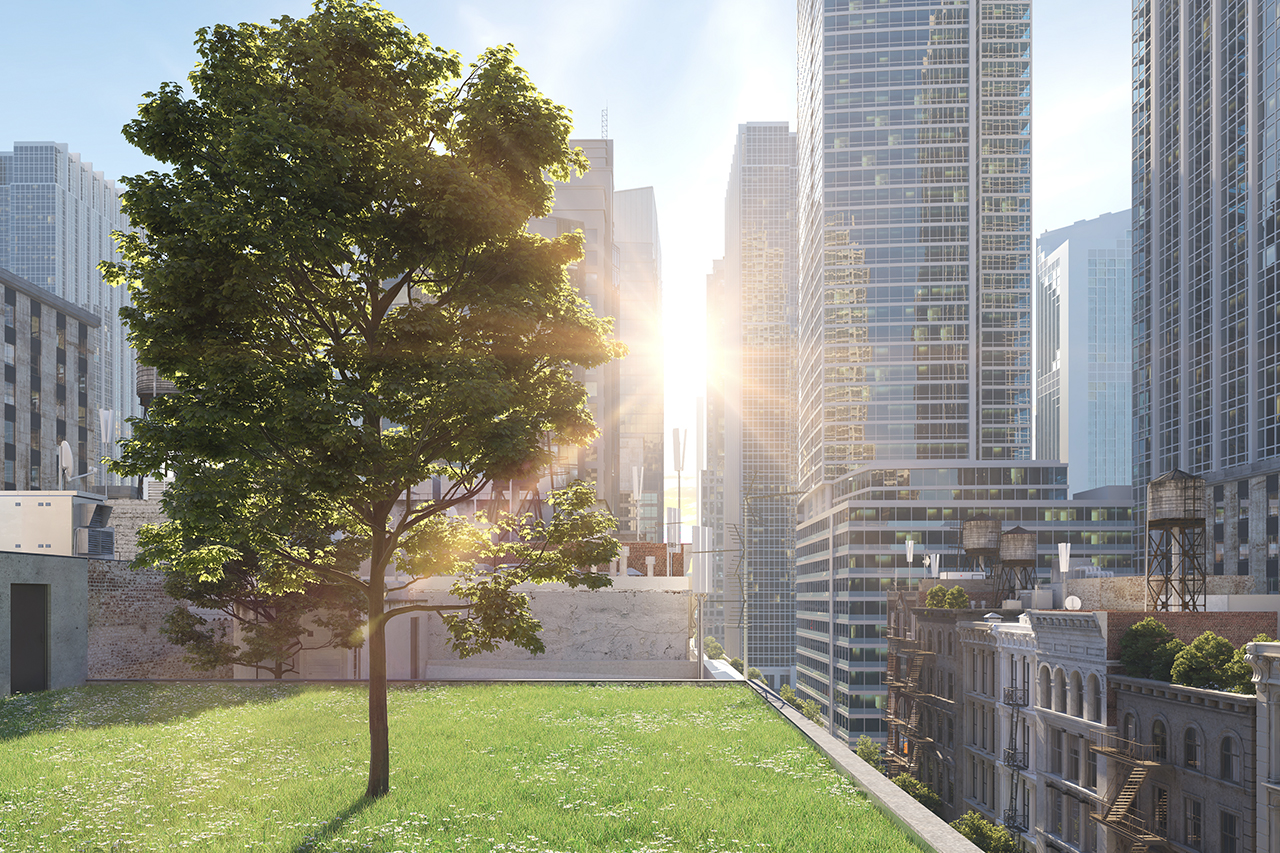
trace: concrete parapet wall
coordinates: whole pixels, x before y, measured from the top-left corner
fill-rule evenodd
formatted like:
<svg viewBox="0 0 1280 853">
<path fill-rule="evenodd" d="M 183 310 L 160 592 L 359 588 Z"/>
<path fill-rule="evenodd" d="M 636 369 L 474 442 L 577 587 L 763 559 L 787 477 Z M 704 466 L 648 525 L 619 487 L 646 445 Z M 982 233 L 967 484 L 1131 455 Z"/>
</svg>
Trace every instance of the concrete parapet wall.
<svg viewBox="0 0 1280 853">
<path fill-rule="evenodd" d="M 936 815 L 856 755 L 849 746 L 803 716 L 799 711 L 783 702 L 771 691 L 754 682 L 748 682 L 758 695 L 801 732 L 829 759 L 839 772 L 850 778 L 858 788 L 864 792 L 874 807 L 883 814 L 925 851 L 936 853 L 979 853 L 979 849 L 945 821 Z"/>
</svg>

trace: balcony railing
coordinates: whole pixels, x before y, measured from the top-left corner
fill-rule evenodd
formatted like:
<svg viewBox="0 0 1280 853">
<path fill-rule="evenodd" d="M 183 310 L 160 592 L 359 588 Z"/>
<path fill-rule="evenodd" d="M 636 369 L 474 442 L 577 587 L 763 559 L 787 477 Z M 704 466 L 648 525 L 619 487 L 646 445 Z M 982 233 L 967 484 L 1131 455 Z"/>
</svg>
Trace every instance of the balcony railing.
<svg viewBox="0 0 1280 853">
<path fill-rule="evenodd" d="M 1029 767 L 1028 751 L 1021 751 L 1011 748 L 1005 748 L 1003 752 L 1003 762 L 1006 766 L 1020 770 L 1025 770 Z"/>
<path fill-rule="evenodd" d="M 1029 703 L 1028 689 L 1024 687 L 1023 688 L 1007 687 L 1004 690 L 1003 700 L 1006 705 L 1021 707 L 1027 707 Z"/>
<path fill-rule="evenodd" d="M 1157 745 L 1142 743 L 1126 739 L 1107 733 L 1098 733 L 1094 735 L 1093 748 L 1097 751 L 1132 761 L 1148 763 L 1168 763 L 1166 751 Z"/>
<path fill-rule="evenodd" d="M 1026 832 L 1028 828 L 1027 816 L 1012 809 L 1006 809 L 1003 813 L 1003 824 L 1011 833 L 1015 834 Z"/>
</svg>

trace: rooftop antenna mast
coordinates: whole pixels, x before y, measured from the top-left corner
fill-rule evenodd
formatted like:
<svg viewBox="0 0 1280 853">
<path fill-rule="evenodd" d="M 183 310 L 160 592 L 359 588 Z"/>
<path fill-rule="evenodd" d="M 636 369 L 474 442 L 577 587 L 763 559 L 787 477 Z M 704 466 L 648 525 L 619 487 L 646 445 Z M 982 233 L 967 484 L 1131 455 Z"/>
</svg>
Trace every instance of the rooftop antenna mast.
<svg viewBox="0 0 1280 853">
<path fill-rule="evenodd" d="M 608 139 L 608 107 L 606 106 L 601 113 L 601 139 Z"/>
</svg>

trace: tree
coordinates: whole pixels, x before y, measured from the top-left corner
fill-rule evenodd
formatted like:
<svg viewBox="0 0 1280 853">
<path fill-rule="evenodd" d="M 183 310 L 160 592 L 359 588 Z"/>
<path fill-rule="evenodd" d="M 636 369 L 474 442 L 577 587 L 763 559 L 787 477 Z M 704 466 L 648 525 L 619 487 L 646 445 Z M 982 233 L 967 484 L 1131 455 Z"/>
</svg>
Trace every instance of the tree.
<svg viewBox="0 0 1280 853">
<path fill-rule="evenodd" d="M 948 590 L 940 584 L 930 588 L 926 595 L 925 606 L 931 608 L 943 608 L 947 606 Z"/>
<path fill-rule="evenodd" d="M 936 815 L 941 816 L 944 808 L 941 797 L 919 780 L 907 774 L 901 774 L 894 777 L 891 781 L 927 808 Z"/>
<path fill-rule="evenodd" d="M 137 232 L 118 236 L 123 261 L 103 268 L 110 282 L 129 286 L 133 305 L 123 311 L 139 360 L 175 382 L 176 393 L 157 399 L 126 444 L 115 472 L 129 476 L 173 472 L 163 503 L 169 521 L 143 534 L 138 562 L 195 577 L 216 578 L 243 553 L 257 554 L 257 582 L 268 592 L 298 591 L 317 581 L 348 586 L 364 597 L 368 650 L 370 767 L 367 796 L 380 797 L 389 787 L 385 630 L 387 620 L 409 611 L 441 611 L 460 655 L 510 642 L 536 653 L 544 650 L 519 582 L 563 581 L 592 589 L 609 584 L 608 576 L 583 570 L 612 560 L 618 549 L 590 488 L 572 488 L 555 499 L 553 519 L 493 518 L 490 535 L 473 534 L 447 513 L 496 483 L 535 476 L 553 459 L 553 443 L 582 444 L 596 435 L 578 370 L 598 366 L 625 352 L 573 288 L 564 268 L 582 254 L 581 234 L 547 240 L 525 230 L 527 221 L 551 212 L 552 183 L 588 166 L 583 153 L 569 146 L 570 113 L 537 92 L 508 46 L 486 50 L 465 74 L 459 55 L 436 47 L 366 0 L 319 0 L 309 17 L 199 30 L 190 98 L 173 82 L 148 95 L 124 136 L 169 169 L 125 179 L 124 203 Z M 449 604 L 388 606 L 387 595 L 417 576 L 462 571 Z M 442 487 L 427 500 L 413 486 L 433 480 Z"/>
<path fill-rule="evenodd" d="M 945 607 L 952 609 L 967 609 L 970 605 L 970 600 L 966 591 L 961 587 L 957 585 L 948 592 L 945 601 Z"/>
<path fill-rule="evenodd" d="M 747 672 L 747 676 L 748 680 L 763 681 L 763 674 L 757 667 L 750 667 Z"/>
<path fill-rule="evenodd" d="M 821 707 L 815 700 L 807 699 L 801 699 L 798 708 L 803 715 L 813 723 L 817 725 L 822 725 L 822 720 Z"/>
<path fill-rule="evenodd" d="M 1174 660 L 1184 646 L 1164 624 L 1150 616 L 1127 629 L 1120 641 L 1120 662 L 1129 676 L 1169 681 Z"/>
<path fill-rule="evenodd" d="M 1211 631 L 1206 631 L 1179 651 L 1171 667 L 1171 682 L 1192 687 L 1242 692 L 1241 675 L 1246 679 L 1245 683 L 1251 684 L 1251 670 L 1246 664 L 1244 673 L 1239 672 L 1235 665 L 1237 651 L 1228 640 Z"/>
<path fill-rule="evenodd" d="M 951 824 L 957 831 L 985 853 L 1018 853 L 1019 847 L 1017 842 L 1007 829 L 988 821 L 975 811 L 969 811 Z"/>
<path fill-rule="evenodd" d="M 160 630 L 171 643 L 185 647 L 188 660 L 196 670 L 209 670 L 226 665 L 242 665 L 268 672 L 277 679 L 297 671 L 295 663 L 300 652 L 328 648 L 355 648 L 363 644 L 363 600 L 352 587 L 317 583 L 299 591 L 271 595 L 261 587 L 255 570 L 257 561 L 249 558 L 226 564 L 220 577 L 204 579 L 181 573 L 167 574 L 164 591 L 173 599 L 188 602 L 197 608 L 220 611 L 241 628 L 241 642 L 228 637 L 224 627 L 210 625 L 208 620 L 181 603 L 167 614 Z"/>
<path fill-rule="evenodd" d="M 729 662 L 734 669 L 741 674 L 744 672 L 745 663 L 742 658 L 734 657 Z"/>
<path fill-rule="evenodd" d="M 725 649 L 713 636 L 709 635 L 704 638 L 704 656 L 711 660 L 718 660 L 725 658 Z"/>
<path fill-rule="evenodd" d="M 886 772 L 880 745 L 874 740 L 865 734 L 859 736 L 854 745 L 854 751 L 865 762 L 881 773 Z"/>
</svg>

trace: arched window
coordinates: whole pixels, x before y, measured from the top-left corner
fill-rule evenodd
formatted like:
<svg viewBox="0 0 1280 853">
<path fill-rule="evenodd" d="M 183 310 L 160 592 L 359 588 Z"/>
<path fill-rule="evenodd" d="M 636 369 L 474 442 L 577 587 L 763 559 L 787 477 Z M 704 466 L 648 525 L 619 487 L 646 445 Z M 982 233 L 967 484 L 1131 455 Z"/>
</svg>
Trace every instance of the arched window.
<svg viewBox="0 0 1280 853">
<path fill-rule="evenodd" d="M 1052 709 L 1050 678 L 1051 680 L 1050 669 L 1046 666 L 1041 668 L 1040 673 L 1039 706 L 1048 709 Z"/>
<path fill-rule="evenodd" d="M 1200 744 L 1200 738 L 1197 730 L 1193 727 L 1188 727 L 1184 734 L 1184 763 L 1186 767 L 1194 769 L 1200 769 L 1201 765 Z"/>
<path fill-rule="evenodd" d="M 1083 718 L 1085 713 L 1084 698 L 1084 688 L 1082 679 L 1078 672 L 1073 672 L 1070 677 L 1071 691 L 1071 705 L 1069 711 L 1070 714 L 1077 717 Z"/>
<path fill-rule="evenodd" d="M 1232 735 L 1225 735 L 1222 740 L 1220 746 L 1220 778 L 1232 782 L 1239 782 L 1241 769 L 1241 753 L 1238 741 Z"/>
<path fill-rule="evenodd" d="M 1102 695 L 1099 678 L 1094 674 L 1090 674 L 1087 680 L 1088 710 L 1088 719 L 1094 722 L 1103 722 Z"/>
<path fill-rule="evenodd" d="M 1152 743 L 1154 747 L 1156 760 L 1164 761 L 1168 761 L 1168 737 L 1166 728 L 1164 724 L 1161 720 L 1155 720 L 1152 725 Z"/>
<path fill-rule="evenodd" d="M 1063 713 L 1067 713 L 1067 696 L 1066 679 L 1064 671 L 1060 669 L 1055 673 L 1054 686 L 1054 701 L 1053 710 Z"/>
<path fill-rule="evenodd" d="M 949 657 L 954 657 L 954 652 L 953 639 L 954 635 L 948 631 L 947 638 L 947 653 Z"/>
</svg>

